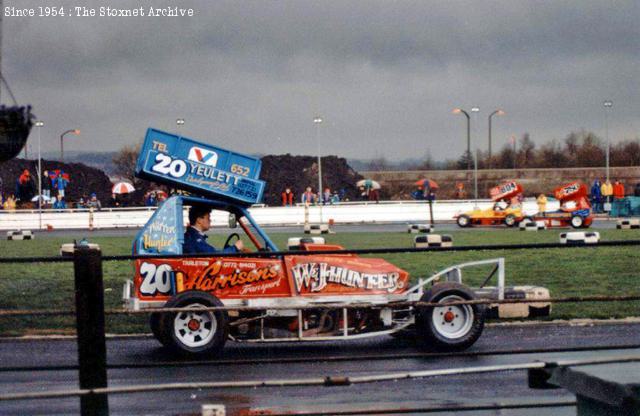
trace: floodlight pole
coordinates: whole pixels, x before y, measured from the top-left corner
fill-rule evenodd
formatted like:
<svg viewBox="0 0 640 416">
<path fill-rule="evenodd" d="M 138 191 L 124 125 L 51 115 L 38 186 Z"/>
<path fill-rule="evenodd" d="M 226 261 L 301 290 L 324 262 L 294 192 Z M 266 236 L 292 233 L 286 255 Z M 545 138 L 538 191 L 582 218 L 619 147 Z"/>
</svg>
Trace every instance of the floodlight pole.
<svg viewBox="0 0 640 416">
<path fill-rule="evenodd" d="M 71 133 L 76 135 L 80 135 L 80 130 L 76 129 L 69 129 L 61 134 L 60 137 L 60 152 L 61 160 L 63 163 L 64 159 L 63 140 L 65 135 Z"/>
<path fill-rule="evenodd" d="M 38 202 L 39 224 L 39 230 L 43 229 L 42 228 L 42 177 L 41 154 L 41 129 L 44 124 L 42 121 L 38 120 L 35 124 L 36 127 L 38 127 L 38 162 L 37 166 L 38 166 L 37 170 L 38 178 Z"/>
<path fill-rule="evenodd" d="M 605 133 L 607 145 L 606 146 L 606 181 L 609 182 L 610 178 L 610 144 L 608 128 L 608 114 L 612 106 L 612 100 L 604 100 L 603 104 L 605 108 Z"/>
<path fill-rule="evenodd" d="M 477 205 L 478 195 L 478 151 L 479 151 L 476 147 L 476 151 L 474 155 L 474 198 Z M 479 113 L 480 110 L 479 107 L 472 107 L 471 110 L 472 113 L 475 114 Z M 476 132 L 478 130 L 477 126 L 476 128 Z M 477 121 L 477 119 L 473 121 Z"/>
<path fill-rule="evenodd" d="M 455 108 L 452 112 L 455 114 L 462 114 L 466 117 L 467 121 L 467 153 L 466 151 L 467 159 L 467 170 L 470 170 L 471 166 L 471 162 L 470 157 L 472 157 L 472 155 L 470 149 L 470 117 L 468 113 L 464 110 L 460 108 Z"/>
<path fill-rule="evenodd" d="M 323 197 L 322 182 L 322 170 L 320 148 L 319 131 L 320 125 L 323 121 L 322 117 L 316 116 L 313 121 L 316 126 L 315 132 L 316 134 L 317 149 L 318 171 L 318 198 L 317 200 L 319 207 L 320 224 L 322 224 L 322 204 L 319 200 Z"/>
</svg>

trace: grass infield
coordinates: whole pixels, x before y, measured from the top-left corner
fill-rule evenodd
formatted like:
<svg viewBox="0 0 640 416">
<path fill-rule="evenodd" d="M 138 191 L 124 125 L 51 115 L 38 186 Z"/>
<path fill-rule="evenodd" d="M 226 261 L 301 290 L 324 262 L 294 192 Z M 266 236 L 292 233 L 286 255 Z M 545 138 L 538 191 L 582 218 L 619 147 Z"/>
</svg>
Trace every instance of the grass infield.
<svg viewBox="0 0 640 416">
<path fill-rule="evenodd" d="M 549 288 L 553 297 L 603 295 L 627 295 L 640 293 L 640 246 L 623 247 L 592 247 L 571 249 L 491 250 L 462 252 L 385 254 L 380 256 L 408 271 L 413 279 L 424 277 L 451 265 L 468 261 L 502 257 L 506 259 L 506 279 L 508 285 L 531 284 Z M 72 263 L 34 263 L 30 264 L 0 264 L 0 309 L 70 309 L 74 308 L 73 269 Z M 476 229 L 461 231 L 442 231 L 453 236 L 454 245 L 473 245 L 551 243 L 558 242 L 560 230 L 548 230 L 536 232 L 522 232 L 516 229 Z M 582 303 L 554 304 L 550 319 L 595 318 L 620 318 L 630 316 L 640 316 L 640 302 Z M 61 334 L 74 332 L 74 317 L 0 317 L 0 335 L 17 335 L 50 333 Z M 367 233 L 354 232 L 325 235 L 327 243 L 335 243 L 351 249 L 411 247 L 415 234 L 395 232 Z M 58 256 L 60 244 L 70 242 L 72 238 L 39 236 L 33 241 L 0 241 L 0 257 Z M 132 279 L 132 262 L 103 262 L 106 308 L 118 308 L 121 304 L 122 287 L 126 279 Z M 148 332 L 147 317 L 107 316 L 107 329 L 109 333 Z M 100 245 L 104 255 L 130 255 L 131 237 L 91 237 L 90 232 L 79 232 L 78 235 L 88 235 L 91 241 Z M 640 239 L 640 230 L 613 230 L 599 230 L 602 241 Z M 296 235 L 271 232 L 270 237 L 281 249 L 285 249 L 288 236 L 304 236 L 302 231 Z M 468 285 L 479 284 L 483 273 L 488 272 L 488 268 L 463 276 Z M 210 239 L 217 247 L 221 246 L 226 235 L 212 235 Z"/>
</svg>

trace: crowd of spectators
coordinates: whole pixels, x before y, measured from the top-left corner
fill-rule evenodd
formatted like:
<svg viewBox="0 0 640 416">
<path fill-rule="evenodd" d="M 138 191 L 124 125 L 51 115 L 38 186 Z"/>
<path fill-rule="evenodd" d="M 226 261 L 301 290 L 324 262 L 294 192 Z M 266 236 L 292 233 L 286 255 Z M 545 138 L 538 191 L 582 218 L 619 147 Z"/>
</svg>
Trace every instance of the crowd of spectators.
<svg viewBox="0 0 640 416">
<path fill-rule="evenodd" d="M 602 213 L 610 210 L 611 203 L 631 195 L 626 195 L 625 186 L 622 180 L 615 180 L 613 184 L 608 180 L 603 182 L 597 179 L 596 179 L 590 189 L 590 199 L 593 211 L 596 213 Z M 640 182 L 635 185 L 633 192 L 633 196 L 640 197 Z"/>
<path fill-rule="evenodd" d="M 339 191 L 332 191 L 327 186 L 322 193 L 314 191 L 312 187 L 308 186 L 302 194 L 300 198 L 300 203 L 308 206 L 311 205 L 331 205 L 336 204 L 342 201 L 348 201 L 349 199 L 345 197 L 346 192 L 343 188 Z M 287 187 L 281 194 L 282 206 L 286 207 L 295 205 L 296 198 L 294 193 L 290 187 Z"/>
</svg>

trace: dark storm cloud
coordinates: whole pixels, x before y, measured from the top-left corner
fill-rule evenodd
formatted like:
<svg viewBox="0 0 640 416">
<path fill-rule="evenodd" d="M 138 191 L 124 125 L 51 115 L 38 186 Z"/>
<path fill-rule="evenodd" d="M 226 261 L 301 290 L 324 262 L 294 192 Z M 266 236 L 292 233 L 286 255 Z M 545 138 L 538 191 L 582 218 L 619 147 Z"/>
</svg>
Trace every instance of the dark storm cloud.
<svg viewBox="0 0 640 416">
<path fill-rule="evenodd" d="M 16 18 L 4 17 L 3 68 L 19 97 L 34 104 L 51 137 L 70 127 L 81 127 L 84 135 L 70 146 L 77 149 L 112 149 L 137 141 L 148 125 L 173 130 L 176 116 L 186 118 L 185 134 L 234 147 L 239 151 L 311 153 L 317 152 L 312 120 L 315 113 L 325 116 L 320 132 L 324 152 L 353 157 L 385 156 L 392 158 L 421 156 L 429 152 L 437 157 L 455 157 L 464 149 L 464 119 L 451 114 L 452 107 L 480 105 L 482 111 L 474 124 L 474 144 L 486 147 L 486 116 L 499 106 L 508 113 L 494 123 L 494 138 L 499 148 L 511 134 L 529 133 L 540 143 L 584 127 L 602 135 L 603 126 L 602 99 L 613 98 L 612 138 L 636 138 L 638 127 L 631 109 L 638 106 L 639 29 L 636 23 L 640 15 L 638 2 L 527 2 L 289 1 L 175 1 L 91 1 L 59 2 L 67 8 L 77 5 L 125 8 L 174 6 L 195 8 L 194 18 Z M 5 0 L 5 6 L 36 7 L 41 2 Z"/>
</svg>

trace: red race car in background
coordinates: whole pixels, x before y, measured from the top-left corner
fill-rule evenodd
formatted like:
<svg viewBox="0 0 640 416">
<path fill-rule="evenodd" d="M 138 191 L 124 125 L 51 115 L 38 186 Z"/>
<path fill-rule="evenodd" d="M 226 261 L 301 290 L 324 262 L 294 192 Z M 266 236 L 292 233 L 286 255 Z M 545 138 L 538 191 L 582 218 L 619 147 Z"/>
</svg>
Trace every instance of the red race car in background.
<svg viewBox="0 0 640 416">
<path fill-rule="evenodd" d="M 544 222 L 547 227 L 561 227 L 586 228 L 590 226 L 593 220 L 593 215 L 589 201 L 587 187 L 582 183 L 575 181 L 559 187 L 554 190 L 554 196 L 560 203 L 560 208 L 555 211 L 551 211 L 539 212 L 532 216 L 525 217 L 531 221 L 540 222 Z"/>
</svg>

